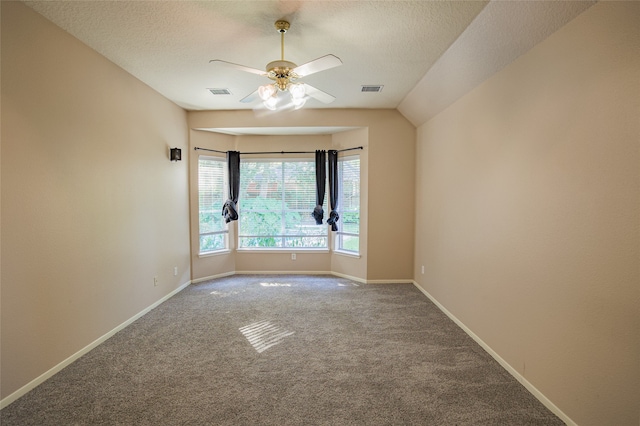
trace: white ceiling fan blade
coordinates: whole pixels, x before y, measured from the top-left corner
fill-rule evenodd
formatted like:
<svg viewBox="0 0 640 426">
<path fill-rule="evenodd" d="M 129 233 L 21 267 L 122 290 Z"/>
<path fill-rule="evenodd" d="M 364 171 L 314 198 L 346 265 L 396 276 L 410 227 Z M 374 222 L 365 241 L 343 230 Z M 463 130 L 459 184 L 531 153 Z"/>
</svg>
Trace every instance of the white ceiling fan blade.
<svg viewBox="0 0 640 426">
<path fill-rule="evenodd" d="M 308 75 L 332 68 L 342 65 L 342 61 L 337 57 L 331 54 L 318 58 L 309 62 L 296 67 L 292 71 L 300 77 L 308 76 Z"/>
<path fill-rule="evenodd" d="M 239 101 L 242 103 L 250 103 L 258 99 L 259 99 L 259 95 L 258 90 L 256 90 Z"/>
<path fill-rule="evenodd" d="M 237 69 L 243 71 L 263 76 L 267 75 L 266 71 L 248 67 L 241 65 L 221 60 L 211 60 L 208 62 L 213 63 L 214 63 Z"/>
<path fill-rule="evenodd" d="M 305 92 L 307 95 L 327 104 L 333 102 L 336 98 L 333 96 L 310 85 L 303 82 L 305 88 Z"/>
</svg>

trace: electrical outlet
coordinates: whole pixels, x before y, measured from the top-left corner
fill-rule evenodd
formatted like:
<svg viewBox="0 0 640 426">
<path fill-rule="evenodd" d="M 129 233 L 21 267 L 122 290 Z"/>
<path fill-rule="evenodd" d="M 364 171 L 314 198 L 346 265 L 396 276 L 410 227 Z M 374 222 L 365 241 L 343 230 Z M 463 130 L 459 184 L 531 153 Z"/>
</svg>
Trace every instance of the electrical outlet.
<svg viewBox="0 0 640 426">
<path fill-rule="evenodd" d="M 174 268 L 174 276 L 177 276 L 178 274 L 178 268 L 176 265 Z"/>
<path fill-rule="evenodd" d="M 154 277 L 154 286 L 157 286 L 158 284 L 158 278 L 156 277 Z"/>
<path fill-rule="evenodd" d="M 421 267 L 421 273 L 424 274 L 425 270 L 425 268 L 423 264 Z"/>
<path fill-rule="evenodd" d="M 296 255 L 297 254 L 293 253 L 291 255 L 291 260 L 295 260 L 294 261 L 296 260 Z"/>
</svg>

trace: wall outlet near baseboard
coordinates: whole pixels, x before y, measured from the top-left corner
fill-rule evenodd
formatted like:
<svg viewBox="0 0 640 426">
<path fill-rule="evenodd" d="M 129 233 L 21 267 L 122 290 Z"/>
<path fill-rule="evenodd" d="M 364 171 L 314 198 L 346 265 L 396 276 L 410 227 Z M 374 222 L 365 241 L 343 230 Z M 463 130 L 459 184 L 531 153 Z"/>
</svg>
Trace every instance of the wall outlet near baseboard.
<svg viewBox="0 0 640 426">
<path fill-rule="evenodd" d="M 425 270 L 425 268 L 423 264 L 421 267 L 421 273 L 424 274 Z"/>
<path fill-rule="evenodd" d="M 293 253 L 291 255 L 291 260 L 295 260 L 294 261 L 296 260 L 296 255 L 297 254 Z"/>
<path fill-rule="evenodd" d="M 174 268 L 174 273 L 173 271 L 174 276 L 177 276 L 178 274 L 178 268 L 176 265 Z"/>
<path fill-rule="evenodd" d="M 158 284 L 158 277 L 154 277 L 154 286 L 157 286 Z"/>
</svg>

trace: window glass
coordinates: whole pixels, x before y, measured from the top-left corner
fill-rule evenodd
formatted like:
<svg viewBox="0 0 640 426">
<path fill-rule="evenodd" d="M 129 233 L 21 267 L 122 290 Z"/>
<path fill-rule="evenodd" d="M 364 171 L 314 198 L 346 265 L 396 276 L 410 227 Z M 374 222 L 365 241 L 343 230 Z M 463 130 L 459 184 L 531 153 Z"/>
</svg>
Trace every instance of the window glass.
<svg viewBox="0 0 640 426">
<path fill-rule="evenodd" d="M 355 253 L 359 253 L 360 215 L 360 156 L 350 156 L 338 159 L 338 176 L 339 188 L 338 211 L 340 218 L 338 222 L 338 229 L 336 237 L 336 250 L 345 251 Z"/>
<path fill-rule="evenodd" d="M 223 250 L 227 248 L 227 227 L 221 213 L 223 204 L 226 200 L 226 161 L 224 158 L 199 156 L 198 171 L 199 209 L 199 247 L 200 253 L 206 253 L 219 250 Z"/>
<path fill-rule="evenodd" d="M 247 160 L 243 159 L 240 166 L 241 172 L 239 207 L 239 235 L 238 246 L 245 249 L 310 248 L 328 248 L 328 230 L 326 225 L 317 225 L 311 213 L 316 205 L 315 160 Z M 324 209 L 326 209 L 326 196 Z"/>
</svg>

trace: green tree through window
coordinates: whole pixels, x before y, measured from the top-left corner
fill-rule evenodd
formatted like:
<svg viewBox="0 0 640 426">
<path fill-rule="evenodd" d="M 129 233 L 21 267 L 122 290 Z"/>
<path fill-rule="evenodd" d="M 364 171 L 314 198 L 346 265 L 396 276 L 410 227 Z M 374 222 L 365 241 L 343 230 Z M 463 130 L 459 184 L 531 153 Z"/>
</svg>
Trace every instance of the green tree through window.
<svg viewBox="0 0 640 426">
<path fill-rule="evenodd" d="M 198 164 L 199 221 L 199 247 L 200 253 L 205 253 L 219 250 L 223 250 L 227 248 L 227 228 L 221 213 L 222 206 L 226 197 L 226 180 L 225 178 L 226 162 L 224 158 L 200 156 Z"/>
<path fill-rule="evenodd" d="M 240 248 L 270 249 L 285 248 L 328 248 L 328 229 L 326 225 L 316 225 L 311 214 L 316 203 L 315 184 L 315 162 L 308 160 L 243 160 L 241 162 L 241 177 L 239 207 L 239 230 L 238 243 Z"/>
<path fill-rule="evenodd" d="M 360 207 L 360 156 L 350 156 L 338 159 L 338 177 L 339 193 L 338 212 L 340 216 L 336 238 L 336 249 L 354 253 L 359 253 Z"/>
</svg>

